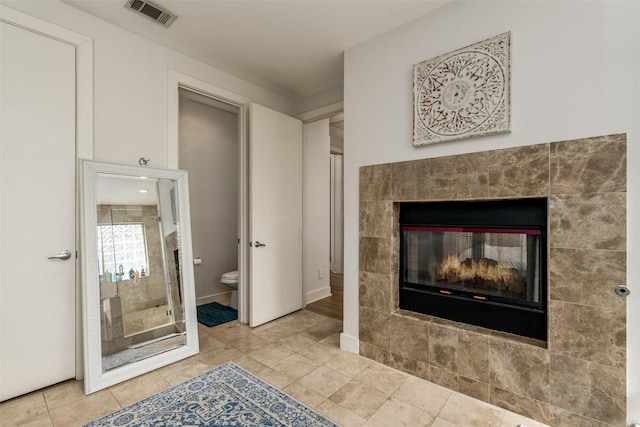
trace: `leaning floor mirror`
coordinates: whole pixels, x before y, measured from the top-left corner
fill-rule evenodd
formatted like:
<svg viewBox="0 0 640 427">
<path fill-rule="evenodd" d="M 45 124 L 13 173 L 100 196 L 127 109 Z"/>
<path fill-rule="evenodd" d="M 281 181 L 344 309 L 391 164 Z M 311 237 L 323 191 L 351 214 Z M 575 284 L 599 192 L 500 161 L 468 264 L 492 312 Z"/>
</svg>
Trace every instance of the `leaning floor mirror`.
<svg viewBox="0 0 640 427">
<path fill-rule="evenodd" d="M 197 327 L 188 192 L 188 179 L 185 171 L 159 169 L 81 160 L 81 237 L 85 394 L 91 393 L 196 354 L 199 350 Z"/>
</svg>

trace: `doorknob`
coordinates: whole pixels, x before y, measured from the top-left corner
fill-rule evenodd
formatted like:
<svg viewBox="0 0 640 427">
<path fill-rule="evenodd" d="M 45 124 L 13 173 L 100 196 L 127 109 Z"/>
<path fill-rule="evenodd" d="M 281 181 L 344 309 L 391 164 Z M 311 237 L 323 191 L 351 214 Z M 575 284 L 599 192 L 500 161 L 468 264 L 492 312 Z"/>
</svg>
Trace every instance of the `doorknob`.
<svg viewBox="0 0 640 427">
<path fill-rule="evenodd" d="M 262 247 L 267 245 L 263 243 L 261 243 L 258 241 L 256 241 L 254 245 L 256 247 Z"/>
<path fill-rule="evenodd" d="M 66 260 L 70 258 L 71 257 L 71 253 L 69 250 L 65 250 L 56 255 L 48 257 L 48 259 L 55 259 Z"/>
</svg>

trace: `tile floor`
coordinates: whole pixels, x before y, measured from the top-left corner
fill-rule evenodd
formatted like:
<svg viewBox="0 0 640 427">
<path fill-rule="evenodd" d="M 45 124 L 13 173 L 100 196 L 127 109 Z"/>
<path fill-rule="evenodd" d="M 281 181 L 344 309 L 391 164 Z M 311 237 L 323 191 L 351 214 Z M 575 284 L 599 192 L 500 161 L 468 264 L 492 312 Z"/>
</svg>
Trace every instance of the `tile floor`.
<svg viewBox="0 0 640 427">
<path fill-rule="evenodd" d="M 307 310 L 303 310 L 253 329 L 236 321 L 212 328 L 199 325 L 201 351 L 198 355 L 87 396 L 83 396 L 81 381 L 68 381 L 0 404 L 0 426 L 78 426 L 186 380 L 228 361 L 232 361 L 344 426 L 391 426 L 472 427 L 477 426 L 516 427 L 522 424 L 528 427 L 539 427 L 545 425 L 411 376 L 357 355 L 341 351 L 338 346 L 342 322 Z"/>
</svg>

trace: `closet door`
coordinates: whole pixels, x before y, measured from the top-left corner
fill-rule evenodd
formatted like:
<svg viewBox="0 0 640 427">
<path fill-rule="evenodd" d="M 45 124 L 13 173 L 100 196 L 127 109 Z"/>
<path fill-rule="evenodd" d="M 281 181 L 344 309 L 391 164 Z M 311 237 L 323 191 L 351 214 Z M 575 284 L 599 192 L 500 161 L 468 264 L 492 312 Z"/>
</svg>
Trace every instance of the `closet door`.
<svg viewBox="0 0 640 427">
<path fill-rule="evenodd" d="M 0 22 L 1 75 L 0 199 L 0 401 L 74 377 L 76 365 L 75 245 L 76 79 L 76 50 L 74 46 L 7 22 Z"/>
</svg>

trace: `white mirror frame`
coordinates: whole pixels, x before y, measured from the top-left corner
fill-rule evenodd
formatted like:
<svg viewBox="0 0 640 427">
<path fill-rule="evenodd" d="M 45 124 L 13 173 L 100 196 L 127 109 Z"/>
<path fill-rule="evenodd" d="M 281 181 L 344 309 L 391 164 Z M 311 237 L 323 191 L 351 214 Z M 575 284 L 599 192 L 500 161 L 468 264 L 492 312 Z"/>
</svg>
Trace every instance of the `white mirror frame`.
<svg viewBox="0 0 640 427">
<path fill-rule="evenodd" d="M 81 229 L 82 295 L 84 370 L 85 380 L 84 389 L 86 395 L 194 355 L 199 352 L 196 306 L 188 190 L 188 177 L 186 171 L 161 169 L 106 163 L 80 159 L 82 173 L 80 182 L 81 196 L 80 207 Z M 96 229 L 97 229 L 96 177 L 98 173 L 132 176 L 145 176 L 151 178 L 176 180 L 177 204 L 180 220 L 179 224 L 181 280 L 186 331 L 186 345 L 159 354 L 151 357 L 103 372 L 101 349 L 100 298 L 99 277 L 97 269 L 98 262 Z"/>
</svg>

